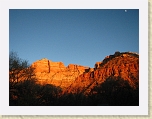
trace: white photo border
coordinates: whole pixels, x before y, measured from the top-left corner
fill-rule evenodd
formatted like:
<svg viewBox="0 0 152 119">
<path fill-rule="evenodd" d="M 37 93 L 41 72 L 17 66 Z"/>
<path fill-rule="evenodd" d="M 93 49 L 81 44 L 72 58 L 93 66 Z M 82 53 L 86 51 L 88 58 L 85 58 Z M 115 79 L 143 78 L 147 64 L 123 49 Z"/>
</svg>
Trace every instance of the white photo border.
<svg viewBox="0 0 152 119">
<path fill-rule="evenodd" d="M 148 115 L 148 1 L 144 0 L 1 0 L 0 3 L 0 52 L 2 56 L 0 59 L 0 81 L 1 79 L 0 86 L 0 115 Z M 139 78 L 139 106 L 51 106 L 9 106 L 9 85 L 8 81 L 9 77 L 8 73 L 9 69 L 9 9 L 139 9 Z"/>
</svg>

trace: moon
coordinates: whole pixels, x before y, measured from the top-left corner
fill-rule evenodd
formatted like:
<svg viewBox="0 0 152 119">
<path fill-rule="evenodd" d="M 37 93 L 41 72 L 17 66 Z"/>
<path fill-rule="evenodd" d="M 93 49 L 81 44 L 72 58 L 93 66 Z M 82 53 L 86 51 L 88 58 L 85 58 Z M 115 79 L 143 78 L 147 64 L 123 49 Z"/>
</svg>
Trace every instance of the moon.
<svg viewBox="0 0 152 119">
<path fill-rule="evenodd" d="M 127 12 L 127 10 L 124 11 Z"/>
</svg>

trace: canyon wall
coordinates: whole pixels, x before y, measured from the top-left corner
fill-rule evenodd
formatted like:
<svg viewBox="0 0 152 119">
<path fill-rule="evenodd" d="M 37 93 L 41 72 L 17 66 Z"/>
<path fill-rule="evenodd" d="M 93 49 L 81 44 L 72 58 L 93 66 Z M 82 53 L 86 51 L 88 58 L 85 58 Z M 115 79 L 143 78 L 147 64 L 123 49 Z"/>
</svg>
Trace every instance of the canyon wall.
<svg viewBox="0 0 152 119">
<path fill-rule="evenodd" d="M 139 86 L 139 55 L 135 53 L 129 52 L 125 52 L 121 53 L 116 51 L 114 55 L 112 55 L 106 56 L 103 61 L 96 62 L 94 66 L 94 68 L 87 67 L 74 64 L 70 64 L 66 67 L 63 63 L 64 62 L 54 62 L 45 58 L 37 61 L 32 64 L 32 66 L 35 70 L 36 79 L 38 79 L 38 83 L 43 84 L 52 84 L 56 86 L 60 86 L 63 90 L 64 88 L 64 93 L 78 93 L 82 92 L 87 94 L 88 93 L 96 86 L 101 84 L 106 80 L 111 77 L 120 78 L 129 82 L 130 86 L 133 88 L 135 88 Z"/>
<path fill-rule="evenodd" d="M 32 66 L 35 70 L 36 79 L 38 79 L 38 82 L 41 84 L 51 84 L 62 87 L 62 88 L 67 87 L 80 75 L 82 74 L 87 70 L 89 70 L 89 67 L 86 67 L 74 64 L 70 64 L 66 67 L 62 62 L 54 62 L 45 58 L 40 60 L 39 60 L 33 63 Z"/>
<path fill-rule="evenodd" d="M 138 88 L 139 84 L 139 57 L 136 53 L 135 55 L 131 53 L 122 53 L 122 54 L 110 56 L 105 57 L 105 58 L 103 61 L 95 63 L 95 67 L 93 71 L 81 74 L 75 81 L 74 83 L 70 85 L 65 92 L 70 93 L 80 93 L 82 92 L 87 94 L 88 93 L 96 86 L 100 85 L 101 84 L 109 78 L 120 79 L 120 78 L 128 82 L 131 87 L 135 89 Z"/>
</svg>

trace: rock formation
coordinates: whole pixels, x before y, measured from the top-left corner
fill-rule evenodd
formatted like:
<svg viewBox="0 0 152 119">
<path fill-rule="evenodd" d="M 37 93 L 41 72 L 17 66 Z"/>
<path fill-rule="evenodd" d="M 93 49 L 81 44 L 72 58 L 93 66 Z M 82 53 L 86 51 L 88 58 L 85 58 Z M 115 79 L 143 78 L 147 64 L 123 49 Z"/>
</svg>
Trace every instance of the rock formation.
<svg viewBox="0 0 152 119">
<path fill-rule="evenodd" d="M 35 70 L 36 79 L 38 79 L 38 83 L 43 84 L 51 84 L 62 87 L 62 88 L 67 87 L 72 83 L 73 83 L 73 82 L 77 77 L 85 72 L 85 70 L 89 69 L 89 67 L 79 66 L 81 65 L 69 64 L 66 68 L 62 62 L 54 62 L 45 58 L 40 60 L 39 60 L 33 63 L 32 66 Z"/>
<path fill-rule="evenodd" d="M 105 81 L 110 77 L 121 78 L 124 80 L 128 81 L 128 82 L 132 88 L 135 88 L 139 86 L 139 55 L 136 53 L 129 52 L 125 52 L 119 53 L 121 52 L 115 52 L 115 54 L 113 55 L 106 56 L 104 60 L 95 63 L 95 67 L 93 68 L 78 65 L 74 64 L 70 64 L 66 67 L 62 62 L 54 62 L 45 58 L 37 61 L 32 64 L 32 66 L 35 70 L 36 79 L 38 79 L 38 83 L 43 84 L 52 84 L 56 86 L 60 86 L 64 91 L 64 93 L 78 93 L 82 92 L 86 94 L 88 94 L 95 86 L 99 85 Z"/>
<path fill-rule="evenodd" d="M 101 106 L 139 106 L 139 56 L 137 53 L 129 52 L 123 52 L 121 53 L 117 51 L 112 55 L 106 56 L 103 61 L 99 61 L 95 63 L 94 68 L 87 67 L 74 64 L 70 64 L 67 66 L 64 65 L 63 62 L 54 62 L 45 58 L 36 61 L 30 66 L 22 66 L 23 64 L 19 67 L 15 62 L 12 68 L 9 73 L 9 101 L 10 106 L 44 106 Z"/>
<path fill-rule="evenodd" d="M 101 62 L 99 62 L 95 63 L 95 70 L 93 70 L 93 71 L 81 74 L 74 82 L 70 87 L 69 86 L 65 92 L 70 93 L 81 93 L 81 92 L 86 94 L 90 92 L 94 87 L 99 85 L 104 82 L 104 81 L 110 77 L 121 78 L 124 80 L 128 81 L 128 82 L 132 88 L 136 89 L 139 85 L 139 56 L 140 55 L 128 52 L 127 52 L 123 53 L 117 53 L 113 55 L 108 56 Z"/>
</svg>

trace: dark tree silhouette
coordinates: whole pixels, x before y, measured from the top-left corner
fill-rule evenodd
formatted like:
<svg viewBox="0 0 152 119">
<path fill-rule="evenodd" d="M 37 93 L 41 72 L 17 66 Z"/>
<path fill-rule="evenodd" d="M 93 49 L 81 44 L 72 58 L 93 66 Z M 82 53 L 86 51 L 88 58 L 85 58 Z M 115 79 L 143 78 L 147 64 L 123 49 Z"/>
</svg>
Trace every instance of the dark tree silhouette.
<svg viewBox="0 0 152 119">
<path fill-rule="evenodd" d="M 47 106 L 53 106 L 58 105 L 59 102 L 58 101 L 59 94 L 63 91 L 62 90 L 60 87 L 56 87 L 56 86 L 49 84 L 48 84 L 41 86 L 41 87 L 38 92 L 37 96 L 38 104 L 38 105 L 42 106 L 40 105 Z"/>
<path fill-rule="evenodd" d="M 9 82 L 11 87 L 12 87 L 17 83 L 22 80 L 27 80 L 34 79 L 34 70 L 33 68 L 29 66 L 28 61 L 20 59 L 17 54 L 16 52 L 10 52 L 9 57 Z"/>
<path fill-rule="evenodd" d="M 94 103 L 94 105 L 101 105 L 118 106 L 139 106 L 139 87 L 136 87 L 136 89 L 132 88 L 129 84 L 127 80 L 125 80 L 120 77 L 109 77 L 100 85 L 91 90 L 92 95 L 90 96 L 92 99 Z"/>
<path fill-rule="evenodd" d="M 9 97 L 10 105 L 13 105 L 17 102 L 15 101 L 20 99 L 20 94 L 26 94 L 24 93 L 26 92 L 24 86 L 22 90 L 19 89 L 20 86 L 24 84 L 25 87 L 28 87 L 30 82 L 32 84 L 34 84 L 36 81 L 34 73 L 34 69 L 30 67 L 27 61 L 25 60 L 21 60 L 23 59 L 19 58 L 16 52 L 10 52 L 9 57 Z M 24 90 L 25 92 L 24 92 L 20 92 Z M 30 93 L 29 91 L 28 93 Z"/>
</svg>

